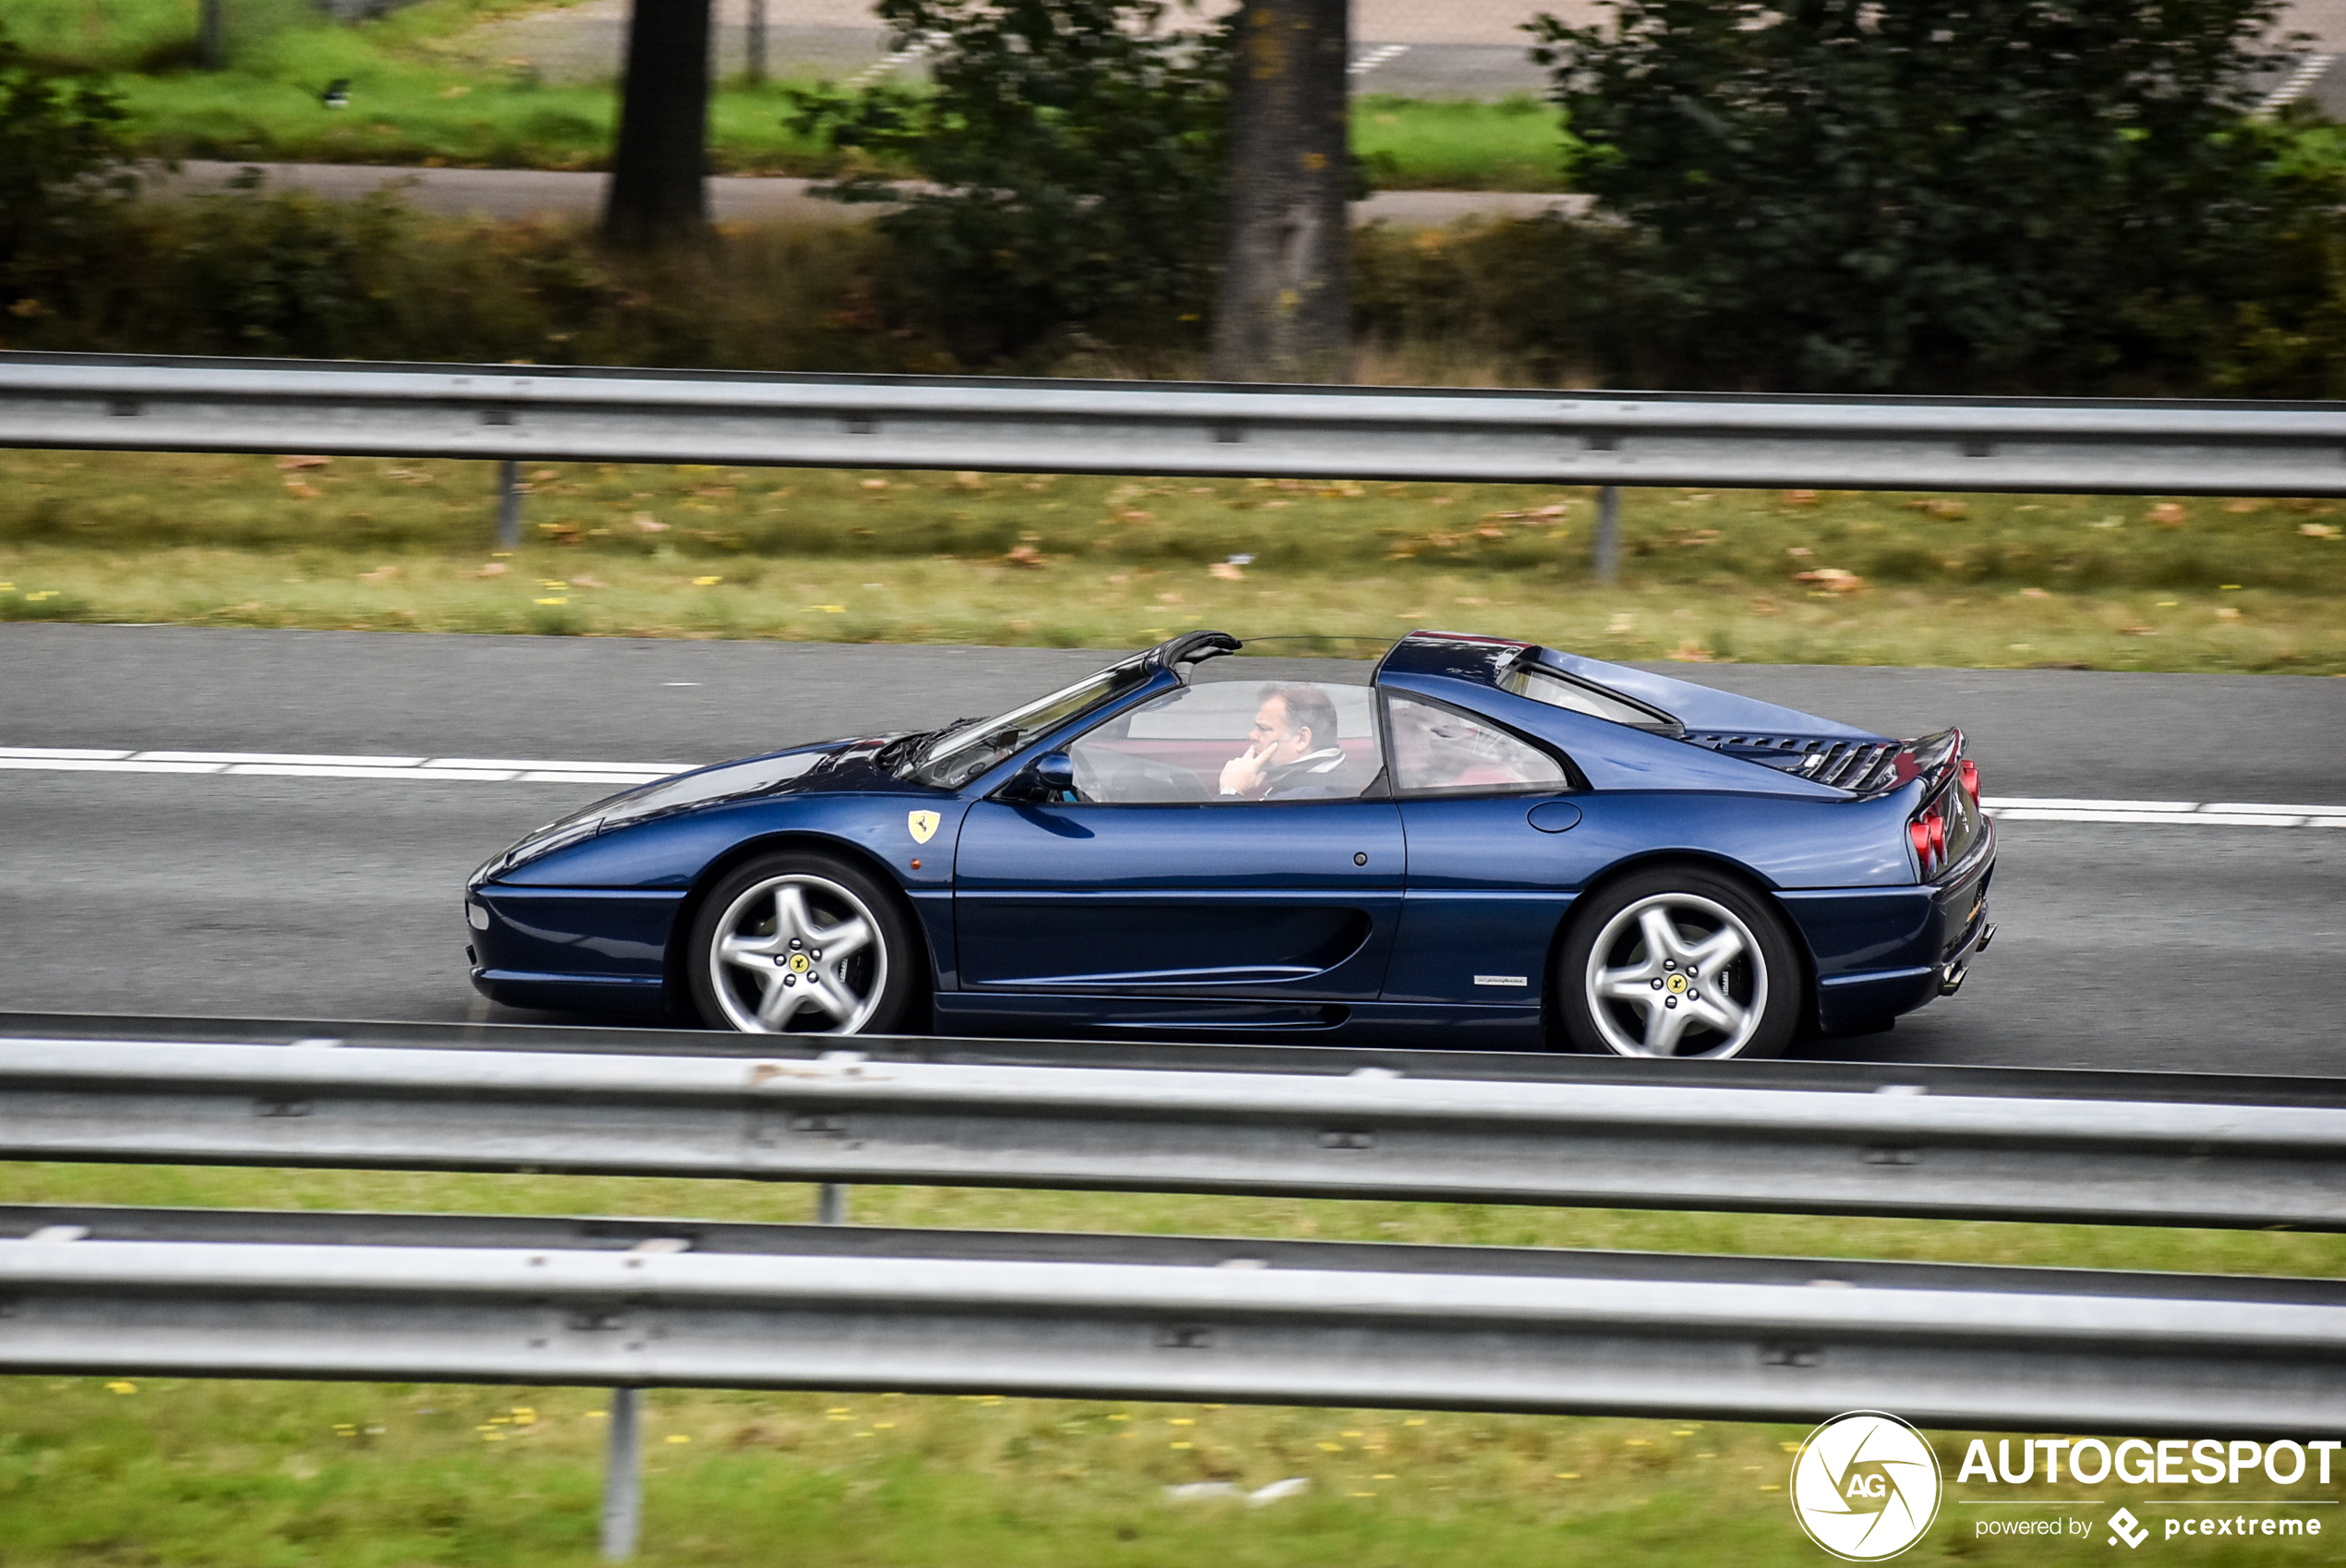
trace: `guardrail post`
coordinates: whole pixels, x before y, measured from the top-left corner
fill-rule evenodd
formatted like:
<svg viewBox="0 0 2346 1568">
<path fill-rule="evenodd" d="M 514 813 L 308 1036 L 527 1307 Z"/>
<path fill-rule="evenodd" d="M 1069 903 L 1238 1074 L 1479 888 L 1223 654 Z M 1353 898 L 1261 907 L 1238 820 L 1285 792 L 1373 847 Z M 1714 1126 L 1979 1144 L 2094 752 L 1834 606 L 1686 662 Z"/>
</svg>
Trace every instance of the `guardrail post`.
<svg viewBox="0 0 2346 1568">
<path fill-rule="evenodd" d="M 496 527 L 496 543 L 499 548 L 508 549 L 517 548 L 521 539 L 522 490 L 517 460 L 500 460 L 498 466 L 498 505 Z"/>
<path fill-rule="evenodd" d="M 612 1390 L 609 1413 L 607 1465 L 601 1524 L 601 1556 L 609 1562 L 625 1562 L 635 1555 L 640 1519 L 641 1488 L 640 1459 L 640 1390 L 630 1387 Z"/>
<path fill-rule="evenodd" d="M 1597 498 L 1597 517 L 1593 553 L 1593 571 L 1598 583 L 1611 585 L 1616 581 L 1618 573 L 1620 491 L 1617 486 L 1600 487 Z"/>
<path fill-rule="evenodd" d="M 816 1223 L 824 1224 L 843 1224 L 847 1223 L 847 1185 L 839 1183 L 824 1183 L 819 1186 L 816 1216 Z"/>
</svg>

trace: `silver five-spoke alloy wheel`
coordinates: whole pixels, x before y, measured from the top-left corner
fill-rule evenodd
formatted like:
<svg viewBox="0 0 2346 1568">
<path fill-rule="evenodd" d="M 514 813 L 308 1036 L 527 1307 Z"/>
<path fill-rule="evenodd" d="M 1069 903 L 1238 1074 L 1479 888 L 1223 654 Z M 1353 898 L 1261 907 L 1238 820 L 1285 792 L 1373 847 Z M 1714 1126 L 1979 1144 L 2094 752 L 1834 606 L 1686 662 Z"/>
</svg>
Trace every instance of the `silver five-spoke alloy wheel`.
<svg viewBox="0 0 2346 1568">
<path fill-rule="evenodd" d="M 718 918 L 705 953 L 711 990 L 728 1022 L 739 1031 L 853 1034 L 863 1029 L 879 1007 L 889 981 L 889 956 L 879 919 L 860 895 L 839 882 L 813 873 L 792 872 L 759 879 L 733 898 Z"/>
<path fill-rule="evenodd" d="M 1742 919 L 1717 901 L 1688 890 L 1650 894 L 1622 909 L 1602 925 L 1589 953 L 1584 978 L 1588 1013 L 1609 1048 L 1619 1055 L 1655 1057 L 1737 1055 L 1751 1041 L 1768 1010 L 1770 976 L 1760 941 Z"/>
</svg>

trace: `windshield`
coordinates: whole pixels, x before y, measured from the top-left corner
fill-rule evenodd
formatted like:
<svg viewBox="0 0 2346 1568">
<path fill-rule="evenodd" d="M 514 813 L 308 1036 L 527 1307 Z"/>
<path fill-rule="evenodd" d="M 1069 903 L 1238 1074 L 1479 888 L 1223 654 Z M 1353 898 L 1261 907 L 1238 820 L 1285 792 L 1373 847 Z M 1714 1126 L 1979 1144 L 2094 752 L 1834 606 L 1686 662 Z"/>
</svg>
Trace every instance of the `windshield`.
<svg viewBox="0 0 2346 1568">
<path fill-rule="evenodd" d="M 937 788 L 957 789 L 1062 724 L 1094 706 L 1132 691 L 1150 679 L 1150 671 L 1139 659 L 1107 669 L 1063 690 L 996 718 L 949 730 L 926 744 L 903 777 Z"/>
</svg>

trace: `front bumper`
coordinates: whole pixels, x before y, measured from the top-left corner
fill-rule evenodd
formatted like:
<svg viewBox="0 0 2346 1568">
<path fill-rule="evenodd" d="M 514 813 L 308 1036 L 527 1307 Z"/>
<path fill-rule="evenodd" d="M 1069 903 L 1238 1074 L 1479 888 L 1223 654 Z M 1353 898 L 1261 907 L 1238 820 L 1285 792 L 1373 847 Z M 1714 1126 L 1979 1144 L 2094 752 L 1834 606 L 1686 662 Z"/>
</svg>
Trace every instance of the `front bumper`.
<svg viewBox="0 0 2346 1568">
<path fill-rule="evenodd" d="M 658 1014 L 666 1008 L 665 952 L 683 895 L 680 892 L 574 888 L 519 887 L 490 882 L 469 887 L 466 899 L 466 946 L 472 985 L 481 994 L 505 1006 L 563 1012 Z"/>
</svg>

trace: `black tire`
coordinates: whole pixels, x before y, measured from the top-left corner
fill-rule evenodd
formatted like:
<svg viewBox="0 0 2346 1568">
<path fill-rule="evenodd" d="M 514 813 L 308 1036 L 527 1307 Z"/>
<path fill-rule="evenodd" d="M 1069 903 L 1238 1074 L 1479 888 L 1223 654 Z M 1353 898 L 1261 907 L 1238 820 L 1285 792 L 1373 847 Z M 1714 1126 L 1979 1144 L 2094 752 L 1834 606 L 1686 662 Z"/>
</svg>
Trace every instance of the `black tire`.
<svg viewBox="0 0 2346 1568">
<path fill-rule="evenodd" d="M 1807 980 L 1793 936 L 1771 902 L 1734 877 L 1703 868 L 1680 864 L 1639 872 L 1587 896 L 1575 910 L 1553 977 L 1558 1017 L 1568 1043 L 1578 1050 L 1617 1056 L 1773 1058 L 1785 1050 L 1807 1010 Z M 1732 948 L 1723 964 L 1706 973 L 1703 959 Z"/>
<path fill-rule="evenodd" d="M 700 907 L 682 954 L 692 1003 L 706 1026 L 744 1031 L 844 1036 L 891 1032 L 903 1027 L 926 990 L 925 950 L 898 893 L 853 861 L 812 851 L 783 851 L 753 859 L 721 878 Z M 835 943 L 830 958 L 823 957 L 826 937 Z M 836 945 L 851 941 L 855 945 L 842 957 Z"/>
</svg>

